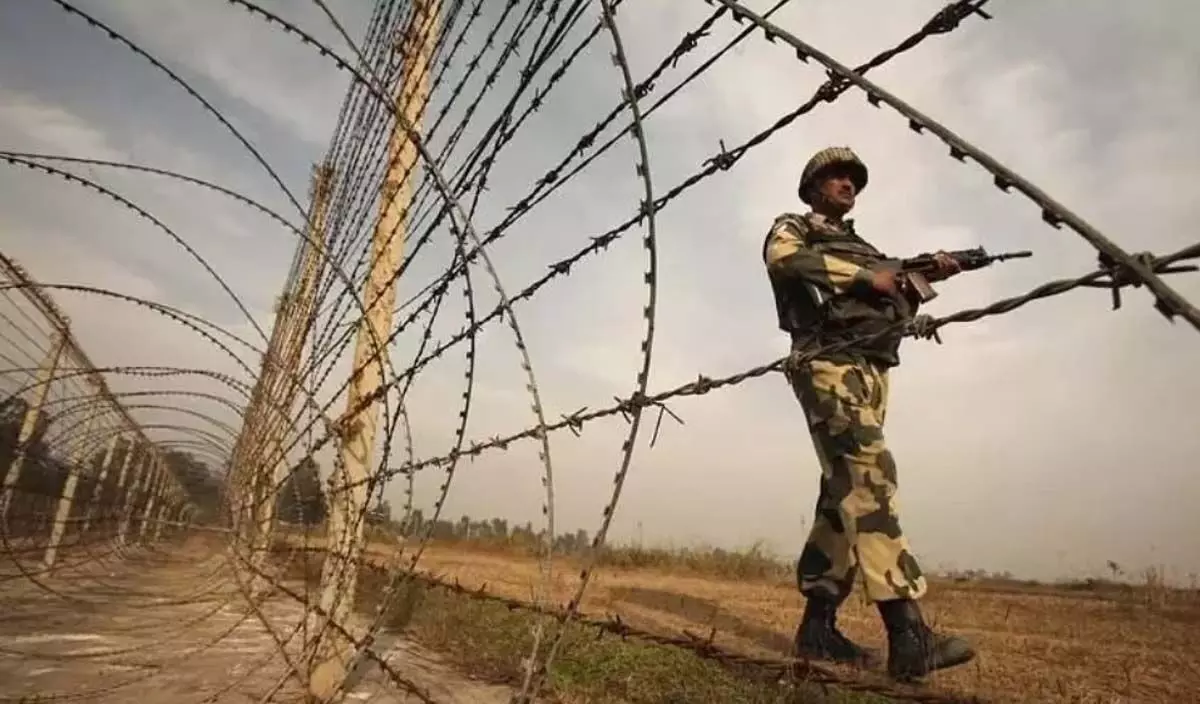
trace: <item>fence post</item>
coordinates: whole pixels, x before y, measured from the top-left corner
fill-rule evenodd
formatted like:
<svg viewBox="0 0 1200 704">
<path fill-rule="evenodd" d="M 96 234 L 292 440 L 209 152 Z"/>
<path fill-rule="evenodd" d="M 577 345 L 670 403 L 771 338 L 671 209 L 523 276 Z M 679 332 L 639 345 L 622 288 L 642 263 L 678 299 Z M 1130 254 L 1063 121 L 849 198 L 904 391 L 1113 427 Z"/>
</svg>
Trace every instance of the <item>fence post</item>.
<svg viewBox="0 0 1200 704">
<path fill-rule="evenodd" d="M 46 356 L 39 366 L 34 387 L 35 401 L 29 407 L 24 416 L 18 437 L 16 452 L 5 475 L 3 489 L 0 495 L 0 519 L 7 519 L 9 507 L 21 476 L 26 456 L 27 446 L 36 428 L 52 382 L 57 371 L 67 342 L 65 331 L 60 331 Z"/>
<path fill-rule="evenodd" d="M 97 477 L 82 520 L 79 531 L 81 535 L 89 529 L 96 506 L 100 503 L 104 487 L 114 455 L 116 446 L 120 437 L 119 433 L 114 432 L 109 442 L 100 467 L 100 471 Z"/>
<path fill-rule="evenodd" d="M 146 505 L 142 513 L 141 521 L 139 529 L 139 540 L 144 542 L 149 526 L 153 519 L 153 515 L 156 507 L 160 501 L 160 494 L 165 490 L 165 479 L 161 461 L 155 461 L 150 468 L 153 473 L 152 481 L 149 488 Z"/>
<path fill-rule="evenodd" d="M 139 496 L 149 482 L 153 457 L 152 452 L 148 451 L 144 462 L 127 494 L 118 534 L 118 539 L 121 544 L 126 544 L 134 513 L 137 508 Z"/>
<path fill-rule="evenodd" d="M 46 570 L 53 569 L 74 504 L 74 498 L 80 476 L 88 463 L 88 455 L 90 436 L 96 421 L 101 414 L 97 411 L 88 415 L 80 441 L 75 447 L 67 466 L 68 474 L 59 498 L 54 522 L 51 528 L 51 535 L 43 556 L 43 565 Z"/>
</svg>

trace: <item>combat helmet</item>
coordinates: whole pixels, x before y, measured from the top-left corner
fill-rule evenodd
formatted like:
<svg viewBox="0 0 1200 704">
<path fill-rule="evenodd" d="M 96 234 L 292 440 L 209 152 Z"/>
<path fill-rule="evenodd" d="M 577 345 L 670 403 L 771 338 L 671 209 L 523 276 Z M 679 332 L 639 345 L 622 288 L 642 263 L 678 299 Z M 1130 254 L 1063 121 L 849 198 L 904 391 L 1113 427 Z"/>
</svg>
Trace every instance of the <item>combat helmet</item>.
<svg viewBox="0 0 1200 704">
<path fill-rule="evenodd" d="M 798 187 L 798 193 L 801 201 L 811 205 L 805 193 L 822 170 L 835 165 L 842 165 L 848 167 L 857 192 L 861 192 L 866 187 L 868 180 L 868 168 L 849 147 L 829 147 L 816 152 L 806 164 L 803 169 Z"/>
</svg>

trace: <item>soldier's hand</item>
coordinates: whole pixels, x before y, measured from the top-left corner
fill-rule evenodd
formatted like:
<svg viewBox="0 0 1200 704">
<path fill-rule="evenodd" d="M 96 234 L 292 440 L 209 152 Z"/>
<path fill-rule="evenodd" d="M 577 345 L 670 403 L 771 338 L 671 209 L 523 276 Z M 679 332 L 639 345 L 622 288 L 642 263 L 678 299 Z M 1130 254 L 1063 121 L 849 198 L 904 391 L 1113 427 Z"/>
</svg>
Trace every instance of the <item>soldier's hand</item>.
<svg viewBox="0 0 1200 704">
<path fill-rule="evenodd" d="M 932 280 L 944 280 L 962 271 L 958 262 L 944 251 L 939 250 L 938 252 L 934 253 L 933 257 L 937 267 L 936 271 L 931 275 L 926 277 Z"/>
<path fill-rule="evenodd" d="M 872 288 L 879 293 L 893 296 L 898 293 L 898 285 L 896 272 L 888 269 L 872 272 Z"/>
</svg>

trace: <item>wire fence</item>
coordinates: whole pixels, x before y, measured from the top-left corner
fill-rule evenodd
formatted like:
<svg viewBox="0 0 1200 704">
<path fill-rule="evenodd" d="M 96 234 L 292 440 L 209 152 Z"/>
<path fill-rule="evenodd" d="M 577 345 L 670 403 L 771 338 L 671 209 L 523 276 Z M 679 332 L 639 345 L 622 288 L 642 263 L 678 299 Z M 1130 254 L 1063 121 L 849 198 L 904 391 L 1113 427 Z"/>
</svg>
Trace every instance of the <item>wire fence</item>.
<svg viewBox="0 0 1200 704">
<path fill-rule="evenodd" d="M 4 542 L 17 570 L 7 577 L 39 580 L 63 559 L 88 559 L 93 550 L 107 551 L 115 545 L 163 537 L 163 531 L 177 532 L 190 513 L 180 479 L 164 465 L 163 449 L 151 442 L 130 415 L 130 408 L 118 399 L 72 334 L 69 321 L 51 299 L 18 263 L 0 254 L 5 330 L 3 498 Z"/>
<path fill-rule="evenodd" d="M 856 93 L 946 146 L 950 157 L 985 170 L 1001 190 L 1018 192 L 1038 207 L 1047 226 L 1071 231 L 1097 251 L 1096 268 L 980 307 L 944 315 L 917 330 L 910 321 L 876 334 L 930 335 L 945 326 L 974 322 L 1083 287 L 1110 289 L 1116 308 L 1121 290 L 1144 286 L 1164 317 L 1200 328 L 1200 311 L 1162 277 L 1196 270 L 1200 244 L 1164 253 L 1132 253 L 1006 166 L 867 78 L 867 74 L 945 34 L 991 19 L 984 0 L 952 1 L 900 42 L 851 68 L 772 22 L 786 0 L 759 14 L 732 0 L 707 0 L 712 13 L 684 34 L 638 50 L 660 56 L 643 76 L 635 69 L 627 33 L 641 9 L 622 0 L 520 0 L 486 5 L 480 0 L 379 0 L 353 24 L 319 0 L 307 25 L 266 3 L 229 0 L 256 27 L 282 32 L 340 74 L 346 88 L 328 143 L 311 171 L 306 195 L 190 77 L 170 66 L 140 38 L 78 2 L 50 0 L 77 27 L 88 27 L 212 119 L 277 190 L 278 207 L 255 194 L 189 173 L 122 159 L 29 150 L 0 150 L 4 164 L 90 193 L 154 230 L 188 256 L 188 267 L 237 308 L 237 323 L 175 307 L 146 294 L 95 285 L 35 282 L 11 257 L 3 256 L 3 519 L 10 597 L 28 610 L 46 609 L 36 594 L 112 608 L 185 608 L 190 621 L 167 637 L 150 633 L 183 612 L 149 623 L 130 610 L 123 638 L 160 658 L 152 673 L 123 679 L 81 673 L 65 687 L 18 693 L 128 701 L 154 689 L 155 677 L 190 672 L 187 660 L 239 664 L 236 645 L 257 637 L 263 656 L 203 693 L 212 702 L 240 687 L 262 702 L 345 692 L 386 701 L 401 691 L 422 701 L 443 701 L 434 668 L 400 657 L 388 640 L 417 585 L 535 615 L 521 674 L 507 683 L 513 701 L 529 701 L 544 688 L 575 627 L 683 650 L 769 681 L 797 680 L 916 701 L 963 701 L 965 696 L 855 676 L 814 663 L 751 654 L 720 643 L 716 632 L 670 634 L 587 612 L 585 605 L 635 458 L 681 397 L 706 396 L 783 369 L 786 358 L 664 389 L 651 388 L 661 284 L 659 241 L 662 216 L 686 193 L 726 173 L 802 117 Z M 533 301 L 631 236 L 639 238 L 644 287 L 630 392 L 554 418 L 529 341 Z M 498 454 L 526 440 L 536 445 L 544 523 L 527 536 L 538 552 L 536 588 L 527 600 L 447 581 L 420 565 L 437 535 L 463 460 Z M 667 183 L 656 166 L 650 118 L 741 47 L 766 39 L 827 76 L 810 97 L 736 145 L 721 147 L 694 172 Z M 188 234 L 112 183 L 121 175 L 169 183 L 238 203 L 296 243 L 269 316 L 257 315 Z M 625 422 L 612 487 L 592 536 L 580 549 L 577 582 L 559 589 L 555 439 L 618 416 Z M 137 308 L 219 357 L 226 367 L 92 364 L 52 295 Z M 515 286 L 499 253 L 559 199 L 582 208 L 574 183 L 594 172 L 620 174 L 637 185 L 618 224 L 602 225 L 574 252 L 542 261 L 542 272 Z M 476 437 L 470 429 L 481 395 L 482 339 L 509 338 L 533 424 L 506 434 Z M 555 152 L 528 135 L 547 129 L 538 111 L 570 96 L 564 87 L 595 72 L 597 54 L 619 86 L 619 100 Z M 438 387 L 452 408 L 448 445 L 419 456 L 411 408 L 417 379 L 452 357 L 461 380 Z M 497 166 L 534 150 L 551 167 L 521 183 Z M 417 480 L 440 473 L 427 513 L 417 504 Z M 386 486 L 398 487 L 404 503 L 397 517 L 380 512 Z M 865 337 L 812 351 L 809 358 L 865 341 Z M 139 573 L 174 575 L 139 583 Z M 398 302 L 397 281 L 412 295 Z M 145 601 L 114 596 L 126 589 Z"/>
</svg>

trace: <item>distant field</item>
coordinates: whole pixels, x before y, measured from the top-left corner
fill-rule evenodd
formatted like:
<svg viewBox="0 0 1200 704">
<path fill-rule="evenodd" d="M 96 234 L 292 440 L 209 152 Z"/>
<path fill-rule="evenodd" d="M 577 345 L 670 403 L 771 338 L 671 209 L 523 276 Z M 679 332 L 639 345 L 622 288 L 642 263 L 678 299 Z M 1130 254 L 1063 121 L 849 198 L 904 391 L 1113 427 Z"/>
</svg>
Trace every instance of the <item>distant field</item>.
<svg viewBox="0 0 1200 704">
<path fill-rule="evenodd" d="M 1193 702 L 1200 687 L 1200 596 L 1194 591 L 1148 586 L 1117 586 L 1101 583 L 1065 586 L 938 580 L 924 606 L 933 623 L 972 639 L 982 656 L 968 666 L 932 677 L 926 687 L 942 693 L 1007 702 Z M 625 622 L 659 633 L 678 636 L 684 629 L 707 636 L 715 625 L 717 645 L 749 654 L 778 655 L 786 652 L 803 603 L 783 568 L 741 566 L 733 570 L 758 574 L 721 575 L 731 564 L 706 564 L 695 556 L 643 567 L 604 566 L 595 574 L 582 606 L 584 613 L 599 617 L 618 613 Z M 514 550 L 458 541 L 429 545 L 418 567 L 473 589 L 485 585 L 490 593 L 528 601 L 539 574 L 536 561 Z M 883 634 L 874 609 L 855 596 L 843 610 L 842 624 L 850 636 L 882 647 Z M 574 558 L 558 557 L 553 601 L 565 604 L 579 572 Z M 444 633 L 445 647 L 464 648 Z M 380 542 L 371 551 L 377 554 L 389 552 Z M 576 701 L 604 701 L 585 697 Z"/>
</svg>

